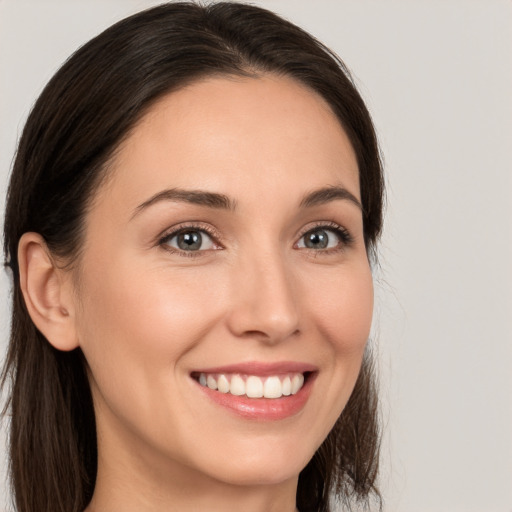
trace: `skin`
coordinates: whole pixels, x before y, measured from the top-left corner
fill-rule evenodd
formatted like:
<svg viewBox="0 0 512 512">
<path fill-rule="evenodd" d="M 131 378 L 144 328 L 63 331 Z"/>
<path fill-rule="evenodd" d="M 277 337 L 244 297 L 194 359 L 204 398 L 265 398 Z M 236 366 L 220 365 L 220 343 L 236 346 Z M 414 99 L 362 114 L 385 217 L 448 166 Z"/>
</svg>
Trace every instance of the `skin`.
<svg viewBox="0 0 512 512">
<path fill-rule="evenodd" d="M 348 138 L 331 110 L 319 96 L 289 78 L 264 76 L 257 78 L 208 78 L 162 98 L 148 113 L 121 146 L 112 163 L 109 178 L 98 192 L 86 217 L 85 243 L 76 276 L 55 279 L 66 307 L 59 309 L 72 325 L 74 343 L 82 348 L 88 363 L 97 421 L 99 460 L 97 484 L 88 512 L 173 511 L 294 511 L 298 475 L 329 432 L 347 402 L 357 377 L 370 328 L 373 305 L 372 278 L 364 243 L 361 210 L 354 201 L 340 198 L 301 208 L 303 196 L 319 188 L 338 186 L 360 199 L 357 161 Z M 235 414 L 209 399 L 190 375 L 194 370 L 249 361 L 294 361 L 311 363 L 318 369 L 308 401 L 300 412 L 282 420 L 254 421 Z M 213 208 L 181 201 L 162 200 L 138 209 L 162 190 L 179 188 L 221 193 L 234 202 L 234 209 Z M 171 240 L 161 242 L 162 236 L 190 223 L 213 232 L 204 249 L 191 256 L 170 246 Z M 305 248 L 303 234 L 319 225 L 334 223 L 350 233 L 349 244 L 329 228 L 330 249 Z M 27 261 L 37 261 L 37 250 L 31 249 Z M 24 242 L 27 247 L 38 245 L 35 238 Z"/>
</svg>

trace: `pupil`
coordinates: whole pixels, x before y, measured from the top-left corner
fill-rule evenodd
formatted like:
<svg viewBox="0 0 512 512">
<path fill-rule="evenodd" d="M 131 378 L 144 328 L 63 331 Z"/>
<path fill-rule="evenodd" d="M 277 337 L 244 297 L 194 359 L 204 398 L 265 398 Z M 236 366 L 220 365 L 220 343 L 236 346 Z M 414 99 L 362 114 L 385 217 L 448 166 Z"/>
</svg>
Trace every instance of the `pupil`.
<svg viewBox="0 0 512 512">
<path fill-rule="evenodd" d="M 328 244 L 328 237 L 327 233 L 323 230 L 319 230 L 309 234 L 306 239 L 306 247 L 311 248 L 326 248 Z"/>
<path fill-rule="evenodd" d="M 196 250 L 200 248 L 202 243 L 202 235 L 198 232 L 186 232 L 178 235 L 178 245 L 180 249 L 185 250 Z"/>
</svg>

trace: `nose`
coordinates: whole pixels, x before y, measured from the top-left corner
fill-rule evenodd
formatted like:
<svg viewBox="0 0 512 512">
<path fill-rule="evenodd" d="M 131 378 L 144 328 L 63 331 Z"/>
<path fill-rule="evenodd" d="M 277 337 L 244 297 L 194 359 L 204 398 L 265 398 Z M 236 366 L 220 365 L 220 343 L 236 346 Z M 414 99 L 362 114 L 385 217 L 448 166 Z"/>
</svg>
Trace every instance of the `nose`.
<svg viewBox="0 0 512 512">
<path fill-rule="evenodd" d="M 231 332 L 237 337 L 257 339 L 267 344 L 276 344 L 298 333 L 299 324 L 298 298 L 294 289 L 296 284 L 292 273 L 283 258 L 279 254 L 260 254 L 246 258 L 244 262 L 237 265 L 237 271 L 233 273 L 232 290 L 232 307 L 228 317 L 228 325 Z"/>
</svg>

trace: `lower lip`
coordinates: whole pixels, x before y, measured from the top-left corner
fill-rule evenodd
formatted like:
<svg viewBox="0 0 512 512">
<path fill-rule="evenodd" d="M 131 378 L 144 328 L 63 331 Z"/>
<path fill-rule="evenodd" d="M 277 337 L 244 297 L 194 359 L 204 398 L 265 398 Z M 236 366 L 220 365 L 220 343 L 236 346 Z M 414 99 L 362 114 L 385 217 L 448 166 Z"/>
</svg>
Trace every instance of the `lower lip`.
<svg viewBox="0 0 512 512">
<path fill-rule="evenodd" d="M 205 395 L 215 403 L 227 409 L 244 418 L 254 420 L 269 421 L 282 420 L 297 414 L 303 409 L 310 395 L 316 373 L 309 374 L 303 386 L 296 394 L 275 399 L 261 398 L 250 398 L 244 395 L 240 396 L 232 395 L 228 393 L 222 393 L 204 386 L 195 381 Z"/>
</svg>

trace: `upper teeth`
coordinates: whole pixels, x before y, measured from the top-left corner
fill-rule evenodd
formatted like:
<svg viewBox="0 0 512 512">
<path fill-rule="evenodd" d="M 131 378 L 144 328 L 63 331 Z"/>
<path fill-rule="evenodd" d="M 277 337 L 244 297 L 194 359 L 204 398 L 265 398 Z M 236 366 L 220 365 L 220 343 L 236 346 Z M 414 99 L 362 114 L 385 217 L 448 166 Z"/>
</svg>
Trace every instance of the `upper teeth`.
<svg viewBox="0 0 512 512">
<path fill-rule="evenodd" d="M 304 375 L 301 373 L 290 374 L 282 376 L 274 376 L 260 377 L 252 375 L 228 374 L 210 374 L 200 373 L 199 378 L 199 383 L 212 389 L 238 396 L 245 395 L 250 398 L 278 398 L 295 394 L 301 389 L 304 383 Z"/>
</svg>

